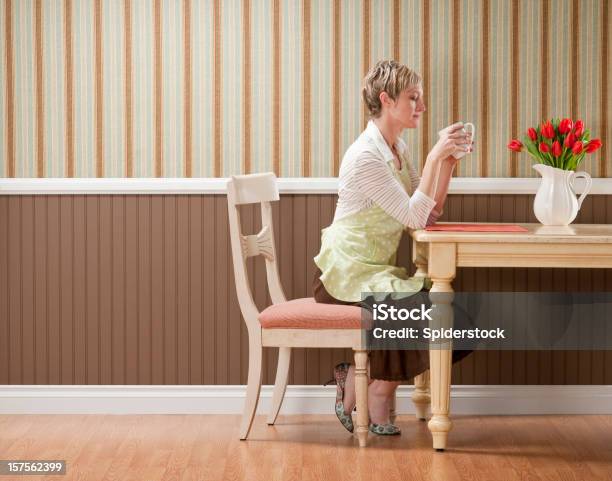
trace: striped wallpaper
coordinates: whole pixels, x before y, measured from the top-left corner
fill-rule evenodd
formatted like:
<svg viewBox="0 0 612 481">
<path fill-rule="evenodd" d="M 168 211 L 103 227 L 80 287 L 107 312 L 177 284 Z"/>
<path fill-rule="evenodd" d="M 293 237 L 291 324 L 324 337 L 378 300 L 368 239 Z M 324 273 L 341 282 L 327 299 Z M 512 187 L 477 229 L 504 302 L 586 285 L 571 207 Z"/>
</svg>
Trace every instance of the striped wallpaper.
<svg viewBox="0 0 612 481">
<path fill-rule="evenodd" d="M 548 116 L 582 118 L 605 146 L 586 160 L 583 168 L 595 176 L 612 177 L 612 101 L 610 75 L 606 66 L 612 64 L 610 0 L 29 0 L 1 0 L 0 7 L 0 177 L 222 177 L 239 173 L 273 171 L 284 177 L 321 177 L 337 175 L 343 152 L 364 127 L 366 119 L 360 96 L 361 79 L 374 61 L 391 57 L 411 66 L 423 75 L 427 112 L 419 130 L 405 133 L 413 160 L 420 166 L 441 128 L 458 119 L 477 124 L 477 151 L 460 162 L 458 176 L 534 177 L 527 154 L 511 154 L 505 147 L 508 140 Z"/>
</svg>

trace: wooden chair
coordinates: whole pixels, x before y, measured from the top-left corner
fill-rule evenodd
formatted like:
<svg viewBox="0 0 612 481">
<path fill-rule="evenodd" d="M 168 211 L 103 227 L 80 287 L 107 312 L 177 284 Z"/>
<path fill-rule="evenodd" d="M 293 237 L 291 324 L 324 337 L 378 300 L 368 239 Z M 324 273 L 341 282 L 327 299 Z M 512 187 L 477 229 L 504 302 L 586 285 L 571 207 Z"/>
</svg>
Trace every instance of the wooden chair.
<svg viewBox="0 0 612 481">
<path fill-rule="evenodd" d="M 274 173 L 231 176 L 227 186 L 227 196 L 231 244 L 237 295 L 241 311 L 248 330 L 249 340 L 249 363 L 247 393 L 240 430 L 240 439 L 247 439 L 254 418 L 259 398 L 262 374 L 262 347 L 278 347 L 279 351 L 277 370 L 271 408 L 267 421 L 268 425 L 273 425 L 280 410 L 286 389 L 292 348 L 353 348 L 356 369 L 355 378 L 357 412 L 355 430 L 360 447 L 366 447 L 368 432 L 368 414 L 367 399 L 368 377 L 368 355 L 362 343 L 361 326 L 361 307 L 316 303 L 312 297 L 287 301 L 281 285 L 274 239 L 271 202 L 280 200 Z M 260 312 L 254 302 L 247 275 L 246 262 L 248 257 L 262 255 L 265 259 L 267 283 L 272 305 Z M 238 205 L 260 203 L 262 229 L 258 234 L 242 235 Z M 424 410 L 427 406 L 429 394 L 425 376 L 419 376 L 413 400 L 417 406 L 417 417 L 424 417 Z M 391 422 L 395 420 L 395 402 L 391 410 Z"/>
<path fill-rule="evenodd" d="M 232 176 L 227 186 L 227 195 L 232 253 L 237 294 L 241 311 L 248 330 L 249 340 L 249 365 L 247 393 L 240 430 L 240 439 L 247 439 L 259 400 L 262 372 L 262 347 L 279 347 L 278 363 L 271 410 L 267 421 L 270 426 L 275 422 L 285 394 L 291 357 L 291 349 L 295 347 L 322 348 L 353 348 L 356 370 L 355 380 L 357 412 L 355 430 L 361 447 L 366 445 L 368 433 L 367 379 L 367 353 L 362 344 L 360 327 L 361 321 L 361 308 L 352 306 L 317 304 L 312 297 L 287 301 L 281 285 L 274 239 L 271 202 L 280 200 L 274 173 Z M 268 290 L 273 304 L 261 312 L 256 308 L 247 276 L 246 258 L 262 254 L 265 260 Z M 259 203 L 261 208 L 262 229 L 257 235 L 242 235 L 238 205 Z"/>
</svg>

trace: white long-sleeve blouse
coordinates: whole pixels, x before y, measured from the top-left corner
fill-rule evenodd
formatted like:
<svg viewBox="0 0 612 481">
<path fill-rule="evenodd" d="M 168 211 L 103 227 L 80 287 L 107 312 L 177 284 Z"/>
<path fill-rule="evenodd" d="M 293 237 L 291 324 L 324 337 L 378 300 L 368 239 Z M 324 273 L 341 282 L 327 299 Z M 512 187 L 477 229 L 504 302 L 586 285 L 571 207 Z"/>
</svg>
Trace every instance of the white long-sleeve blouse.
<svg viewBox="0 0 612 481">
<path fill-rule="evenodd" d="M 346 152 L 343 158 L 339 174 L 339 189 L 334 221 L 368 208 L 376 204 L 406 227 L 416 229 L 421 228 L 434 223 L 441 214 L 434 209 L 436 201 L 418 189 L 420 178 L 416 170 L 405 154 L 406 145 L 401 138 L 397 139 L 395 146 L 402 162 L 402 168 L 408 168 L 409 186 L 402 182 L 398 176 L 394 175 L 393 154 L 375 123 L 369 120 L 367 127 Z"/>
</svg>

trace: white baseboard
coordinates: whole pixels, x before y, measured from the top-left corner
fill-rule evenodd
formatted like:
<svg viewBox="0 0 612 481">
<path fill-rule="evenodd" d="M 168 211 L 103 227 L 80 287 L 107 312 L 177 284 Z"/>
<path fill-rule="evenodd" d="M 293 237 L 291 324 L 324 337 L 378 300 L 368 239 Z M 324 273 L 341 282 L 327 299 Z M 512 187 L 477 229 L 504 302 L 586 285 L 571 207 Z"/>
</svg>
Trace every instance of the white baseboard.
<svg viewBox="0 0 612 481">
<path fill-rule="evenodd" d="M 220 386 L 138 386 L 131 385 L 111 386 L 27 385 L 0 385 L 0 414 L 78 414 L 82 413 L 101 414 L 238 414 L 242 412 L 246 387 L 238 385 Z M 508 386 L 496 385 L 458 385 L 451 388 L 451 414 L 460 415 L 592 414 L 612 414 L 612 386 L 606 385 L 535 386 L 529 385 Z M 289 386 L 280 414 L 333 414 L 333 400 L 335 396 L 335 386 Z M 414 410 L 411 400 L 413 386 L 401 386 L 398 391 L 398 413 L 413 414 Z M 272 393 L 272 386 L 263 386 L 258 411 L 263 414 L 268 412 Z"/>
</svg>

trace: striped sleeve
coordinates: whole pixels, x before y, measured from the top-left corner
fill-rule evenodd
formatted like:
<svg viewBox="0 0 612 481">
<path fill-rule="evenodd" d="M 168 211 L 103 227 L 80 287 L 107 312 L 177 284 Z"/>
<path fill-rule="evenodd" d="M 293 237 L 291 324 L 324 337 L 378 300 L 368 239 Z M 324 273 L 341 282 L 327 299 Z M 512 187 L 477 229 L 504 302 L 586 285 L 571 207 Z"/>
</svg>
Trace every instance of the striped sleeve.
<svg viewBox="0 0 612 481">
<path fill-rule="evenodd" d="M 371 154 L 364 153 L 355 160 L 355 168 L 353 172 L 356 188 L 366 197 L 370 199 L 389 214 L 407 227 L 414 229 L 419 229 L 425 227 L 436 201 L 417 189 L 411 198 L 385 163 Z"/>
</svg>

